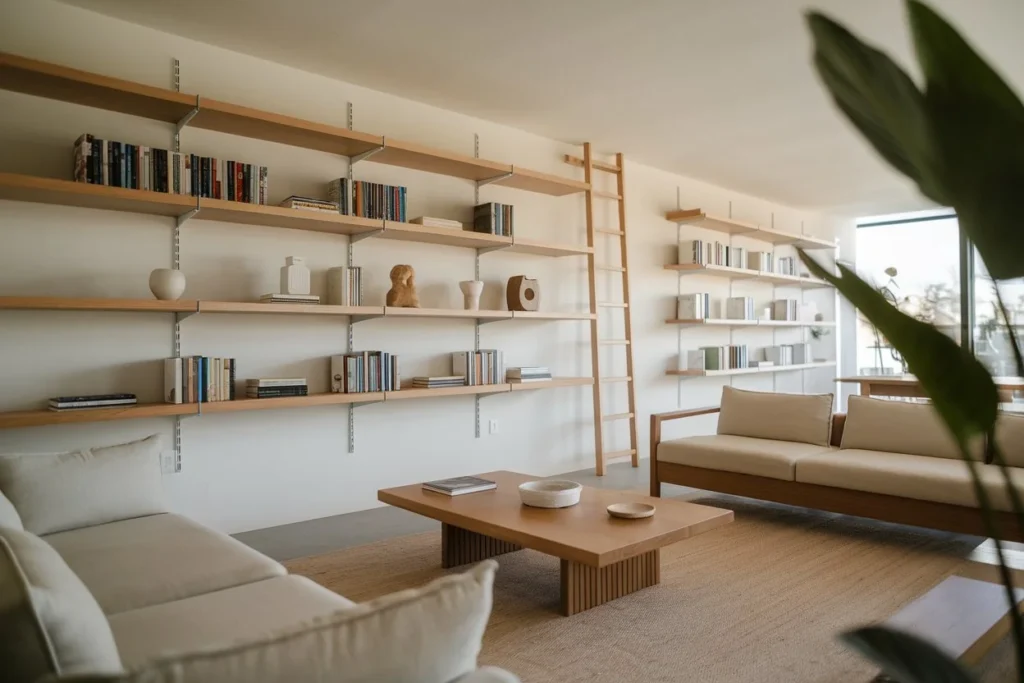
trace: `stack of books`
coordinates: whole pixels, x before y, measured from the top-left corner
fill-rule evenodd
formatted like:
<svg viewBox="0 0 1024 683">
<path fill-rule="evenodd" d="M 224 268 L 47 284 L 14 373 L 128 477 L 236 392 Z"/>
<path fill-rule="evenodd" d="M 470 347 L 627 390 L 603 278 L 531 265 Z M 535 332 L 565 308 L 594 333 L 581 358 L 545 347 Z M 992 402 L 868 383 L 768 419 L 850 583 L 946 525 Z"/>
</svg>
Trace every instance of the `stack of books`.
<svg viewBox="0 0 1024 683">
<path fill-rule="evenodd" d="M 354 267 L 340 266 L 327 269 L 327 302 L 332 305 L 351 306 L 362 306 L 361 296 L 362 288 L 361 267 Z"/>
<path fill-rule="evenodd" d="M 333 393 L 356 393 L 390 391 L 398 391 L 400 386 L 400 378 L 398 356 L 382 351 L 361 351 L 331 357 L 331 388 Z"/>
<path fill-rule="evenodd" d="M 368 218 L 405 222 L 407 218 L 406 208 L 407 188 L 399 186 L 393 186 L 363 181 L 349 181 L 345 178 L 339 178 L 328 184 L 328 200 L 338 205 L 341 213 Z"/>
<path fill-rule="evenodd" d="M 734 247 L 717 241 L 711 242 L 700 240 L 689 240 L 680 242 L 678 249 L 678 264 L 719 265 L 740 268 L 747 268 L 746 249 L 741 247 Z"/>
<path fill-rule="evenodd" d="M 465 377 L 461 375 L 454 375 L 452 376 L 439 376 L 433 377 L 425 376 L 413 377 L 412 382 L 412 388 L 425 388 L 429 389 L 446 387 L 461 386 L 465 386 L 466 382 Z"/>
<path fill-rule="evenodd" d="M 496 489 L 497 485 L 495 481 L 469 476 L 424 482 L 421 487 L 425 490 L 450 496 L 462 495 Z"/>
<path fill-rule="evenodd" d="M 507 372 L 507 381 L 511 383 L 521 383 L 552 380 L 552 375 L 548 367 L 541 366 L 526 366 L 517 368 L 510 368 Z"/>
<path fill-rule="evenodd" d="M 772 301 L 771 310 L 771 319 L 779 321 L 797 321 L 800 302 L 796 299 L 780 299 Z"/>
<path fill-rule="evenodd" d="M 503 361 L 503 353 L 499 350 L 483 350 L 452 353 L 452 375 L 463 375 L 466 379 L 466 384 L 470 386 L 499 384 L 503 383 L 505 375 Z"/>
<path fill-rule="evenodd" d="M 252 399 L 308 396 L 308 387 L 306 378 L 258 378 L 246 380 L 246 397 Z"/>
<path fill-rule="evenodd" d="M 491 202 L 486 204 L 482 204 L 474 207 L 473 224 L 473 231 L 477 232 L 509 237 L 513 236 L 513 225 L 514 219 L 513 206 Z"/>
<path fill-rule="evenodd" d="M 177 404 L 227 401 L 235 398 L 234 380 L 235 376 L 235 359 L 194 356 L 183 358 L 172 358 L 164 360 L 164 402 Z"/>
<path fill-rule="evenodd" d="M 420 216 L 408 222 L 415 224 L 431 227 L 450 228 L 460 230 L 464 227 L 461 221 L 441 218 Z"/>
<path fill-rule="evenodd" d="M 753 297 L 729 297 L 726 301 L 726 318 L 733 320 L 755 320 L 754 301 Z"/>
<path fill-rule="evenodd" d="M 270 293 L 260 297 L 260 301 L 264 303 L 310 304 L 319 304 L 320 300 L 319 295 L 279 294 Z"/>
<path fill-rule="evenodd" d="M 83 134 L 76 140 L 74 154 L 74 179 L 79 182 L 142 190 L 204 197 L 256 204 L 267 204 L 268 167 L 221 159 L 174 152 L 168 150 L 101 139 L 89 134 Z"/>
<path fill-rule="evenodd" d="M 66 396 L 50 398 L 47 404 L 50 410 L 59 412 L 71 410 L 79 410 L 110 407 L 130 406 L 138 404 L 136 394 L 122 394 L 110 394 L 75 396 Z"/>
<path fill-rule="evenodd" d="M 338 211 L 338 205 L 333 202 L 311 198 L 292 195 L 278 205 L 285 208 L 336 214 Z"/>
<path fill-rule="evenodd" d="M 678 296 L 677 305 L 677 317 L 681 320 L 702 320 L 710 317 L 710 299 L 708 293 L 696 293 Z"/>
</svg>

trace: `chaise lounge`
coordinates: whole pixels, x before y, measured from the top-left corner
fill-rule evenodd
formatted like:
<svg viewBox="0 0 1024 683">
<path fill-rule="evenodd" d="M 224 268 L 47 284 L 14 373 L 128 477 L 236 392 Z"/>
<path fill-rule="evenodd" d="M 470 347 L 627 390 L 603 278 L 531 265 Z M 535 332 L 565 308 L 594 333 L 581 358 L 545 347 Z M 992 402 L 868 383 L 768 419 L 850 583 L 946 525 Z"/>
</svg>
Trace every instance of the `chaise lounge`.
<svg viewBox="0 0 1024 683">
<path fill-rule="evenodd" d="M 899 523 L 990 537 L 980 511 L 967 464 L 962 460 L 955 441 L 931 405 L 851 396 L 846 414 L 832 414 L 833 395 L 800 395 L 743 391 L 724 386 L 720 405 L 651 415 L 651 496 L 659 496 L 664 483 Z M 1011 502 L 999 466 L 984 462 L 984 447 L 972 443 L 972 455 L 995 516 L 999 537 L 1024 542 L 1024 532 L 1012 512 Z M 1013 485 L 1024 494 L 1024 416 L 1001 413 L 994 437 L 1004 456 Z M 717 434 L 662 440 L 663 425 L 669 421 L 719 413 Z"/>
</svg>

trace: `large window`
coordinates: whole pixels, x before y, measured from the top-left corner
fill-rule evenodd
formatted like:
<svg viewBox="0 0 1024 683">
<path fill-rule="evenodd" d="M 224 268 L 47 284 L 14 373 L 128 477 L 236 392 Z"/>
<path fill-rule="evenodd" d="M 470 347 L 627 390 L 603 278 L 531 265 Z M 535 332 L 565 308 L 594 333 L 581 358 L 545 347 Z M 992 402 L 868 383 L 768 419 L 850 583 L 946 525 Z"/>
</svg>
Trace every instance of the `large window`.
<svg viewBox="0 0 1024 683">
<path fill-rule="evenodd" d="M 956 218 L 947 212 L 939 215 L 897 216 L 859 222 L 856 244 L 857 272 L 903 312 L 934 325 L 959 342 L 962 335 L 960 245 L 960 232 Z M 899 355 L 862 315 L 858 313 L 856 340 L 858 371 L 861 375 L 901 374 L 905 369 Z"/>
<path fill-rule="evenodd" d="M 1024 331 L 1024 281 L 1016 280 L 999 282 L 999 293 L 1006 310 L 1006 318 L 1000 312 L 994 282 L 988 274 L 981 259 L 976 250 L 972 250 L 974 259 L 973 306 L 974 323 L 973 328 L 974 353 L 989 369 L 992 374 L 999 376 L 1014 376 L 1017 372 L 1008 328 L 1011 324 L 1018 339 Z"/>
</svg>

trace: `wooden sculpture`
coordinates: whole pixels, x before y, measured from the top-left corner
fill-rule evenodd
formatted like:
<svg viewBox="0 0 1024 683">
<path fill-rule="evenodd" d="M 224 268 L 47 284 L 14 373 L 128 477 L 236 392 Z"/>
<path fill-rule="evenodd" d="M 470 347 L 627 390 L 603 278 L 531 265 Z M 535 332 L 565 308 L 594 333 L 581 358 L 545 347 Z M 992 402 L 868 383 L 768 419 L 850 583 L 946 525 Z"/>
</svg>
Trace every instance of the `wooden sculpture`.
<svg viewBox="0 0 1024 683">
<path fill-rule="evenodd" d="M 522 275 L 517 275 L 509 279 L 506 290 L 506 298 L 508 310 L 513 311 L 538 311 L 540 296 L 539 285 L 537 279 L 530 279 Z"/>
<path fill-rule="evenodd" d="M 409 307 L 416 308 L 420 307 L 414 281 L 415 272 L 411 265 L 397 265 L 392 268 L 390 275 L 392 286 L 386 296 L 386 305 L 396 307 Z"/>
</svg>

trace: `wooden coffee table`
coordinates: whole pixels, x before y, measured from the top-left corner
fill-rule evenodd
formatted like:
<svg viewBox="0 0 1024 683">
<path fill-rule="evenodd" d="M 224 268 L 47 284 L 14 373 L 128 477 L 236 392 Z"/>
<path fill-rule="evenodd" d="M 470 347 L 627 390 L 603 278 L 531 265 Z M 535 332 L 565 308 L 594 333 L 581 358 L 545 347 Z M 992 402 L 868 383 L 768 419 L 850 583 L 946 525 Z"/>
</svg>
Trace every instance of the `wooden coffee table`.
<svg viewBox="0 0 1024 683">
<path fill-rule="evenodd" d="M 584 487 L 579 505 L 560 509 L 533 508 L 521 505 L 518 485 L 538 478 L 503 470 L 476 475 L 497 482 L 497 490 L 452 497 L 425 491 L 417 484 L 378 491 L 378 500 L 442 522 L 442 567 L 454 567 L 528 547 L 561 559 L 561 609 L 567 617 L 660 582 L 660 548 L 732 522 L 733 511 L 661 498 L 654 498 L 635 492 Z M 638 520 L 615 519 L 606 514 L 607 505 L 620 502 L 644 502 L 657 506 L 655 516 Z"/>
</svg>

